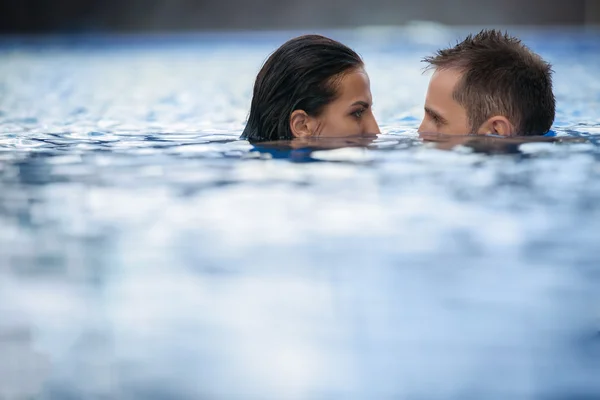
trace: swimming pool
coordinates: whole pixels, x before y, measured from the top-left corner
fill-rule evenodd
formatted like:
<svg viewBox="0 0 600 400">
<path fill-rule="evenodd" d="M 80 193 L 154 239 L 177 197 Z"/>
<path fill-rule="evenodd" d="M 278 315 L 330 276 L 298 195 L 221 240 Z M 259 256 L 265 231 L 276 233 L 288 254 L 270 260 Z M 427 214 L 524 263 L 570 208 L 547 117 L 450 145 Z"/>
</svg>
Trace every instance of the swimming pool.
<svg viewBox="0 0 600 400">
<path fill-rule="evenodd" d="M 216 34 L 177 36 L 54 38 L 8 38 L 0 46 L 0 352 L 0 394 L 42 391 L 43 398 L 376 399 L 388 398 L 467 399 L 588 399 L 600 397 L 600 239 L 600 32 L 558 29 L 513 31 L 554 65 L 558 111 L 554 129 L 560 136 L 584 136 L 588 143 L 522 145 L 519 154 L 487 155 L 464 150 L 443 151 L 422 145 L 416 137 L 428 75 L 421 75 L 419 59 L 437 48 L 453 43 L 466 31 L 422 25 L 400 29 L 364 29 L 326 33 L 360 51 L 371 77 L 376 115 L 384 133 L 369 149 L 347 148 L 312 153 L 313 164 L 261 156 L 237 138 L 243 128 L 255 75 L 266 55 L 295 33 Z"/>
</svg>

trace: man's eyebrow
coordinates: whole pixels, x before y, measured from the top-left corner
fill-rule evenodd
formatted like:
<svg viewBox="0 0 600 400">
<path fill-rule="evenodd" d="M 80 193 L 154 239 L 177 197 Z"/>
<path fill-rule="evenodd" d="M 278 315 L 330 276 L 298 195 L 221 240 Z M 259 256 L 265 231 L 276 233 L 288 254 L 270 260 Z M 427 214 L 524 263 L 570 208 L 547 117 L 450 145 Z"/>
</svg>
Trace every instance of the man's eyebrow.
<svg viewBox="0 0 600 400">
<path fill-rule="evenodd" d="M 440 114 L 428 107 L 424 107 L 425 112 L 435 119 L 442 123 L 446 124 L 447 122 L 447 120 L 440 115 Z"/>
</svg>

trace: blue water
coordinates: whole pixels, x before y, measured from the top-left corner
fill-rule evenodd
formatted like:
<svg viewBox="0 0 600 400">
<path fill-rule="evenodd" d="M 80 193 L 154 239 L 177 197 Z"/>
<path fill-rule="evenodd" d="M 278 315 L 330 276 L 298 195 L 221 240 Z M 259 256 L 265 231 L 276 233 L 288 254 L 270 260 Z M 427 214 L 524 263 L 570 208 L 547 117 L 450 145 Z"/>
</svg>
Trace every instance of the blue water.
<svg viewBox="0 0 600 400">
<path fill-rule="evenodd" d="M 368 147 L 313 151 L 310 164 L 260 153 L 238 138 L 244 126 L 254 78 L 264 58 L 293 33 L 222 34 L 177 36 L 46 38 L 4 38 L 0 42 L 0 398 L 23 393 L 46 399 L 562 399 L 600 399 L 600 141 L 600 31 L 554 30 L 514 31 L 554 65 L 558 112 L 553 130 L 558 136 L 588 139 L 582 143 L 531 143 L 519 146 L 518 153 L 490 155 L 460 147 L 447 152 L 421 143 L 416 134 L 428 79 L 418 60 L 435 49 L 456 42 L 466 31 L 416 24 L 403 30 L 371 29 L 328 33 L 360 51 L 371 77 L 375 111 L 384 134 Z"/>
</svg>

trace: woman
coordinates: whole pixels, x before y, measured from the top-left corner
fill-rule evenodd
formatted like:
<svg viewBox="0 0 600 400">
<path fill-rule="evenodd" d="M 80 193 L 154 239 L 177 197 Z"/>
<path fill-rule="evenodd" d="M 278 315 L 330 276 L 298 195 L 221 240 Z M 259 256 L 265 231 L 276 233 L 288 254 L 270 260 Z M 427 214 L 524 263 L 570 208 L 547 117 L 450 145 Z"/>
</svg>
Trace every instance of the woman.
<svg viewBox="0 0 600 400">
<path fill-rule="evenodd" d="M 372 102 L 369 78 L 365 71 L 363 61 L 353 50 L 334 40 L 319 35 L 308 35 L 292 39 L 284 44 L 271 55 L 265 63 L 256 78 L 248 121 L 241 138 L 254 142 L 289 140 L 296 138 L 327 137 L 344 137 L 379 133 L 379 129 L 371 110 Z"/>
</svg>

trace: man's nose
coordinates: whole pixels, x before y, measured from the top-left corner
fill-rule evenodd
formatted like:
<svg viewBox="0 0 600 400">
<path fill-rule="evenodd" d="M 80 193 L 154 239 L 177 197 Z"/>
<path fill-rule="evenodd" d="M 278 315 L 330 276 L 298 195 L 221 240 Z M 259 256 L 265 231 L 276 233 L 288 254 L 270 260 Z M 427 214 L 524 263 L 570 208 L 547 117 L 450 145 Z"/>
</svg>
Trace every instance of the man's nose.
<svg viewBox="0 0 600 400">
<path fill-rule="evenodd" d="M 425 122 L 425 119 L 423 119 L 419 127 L 417 132 L 420 133 L 424 132 L 423 131 L 424 126 Z"/>
</svg>

